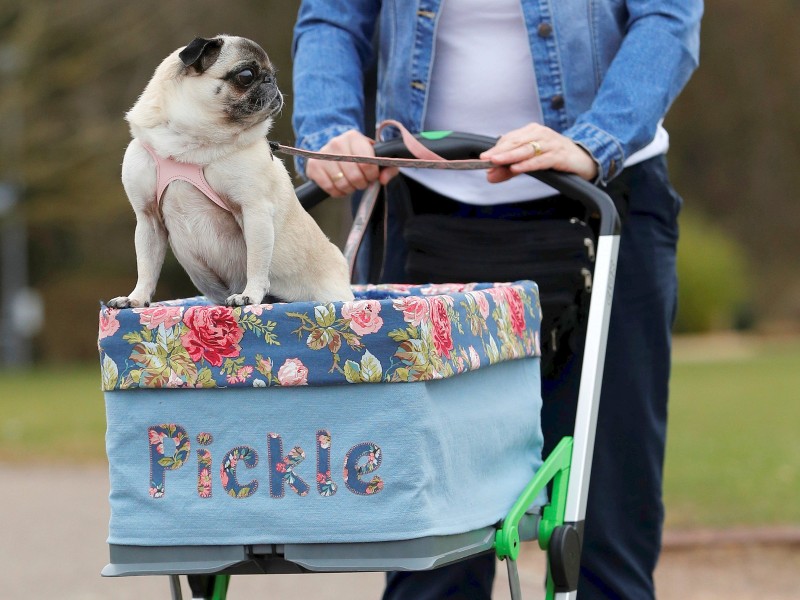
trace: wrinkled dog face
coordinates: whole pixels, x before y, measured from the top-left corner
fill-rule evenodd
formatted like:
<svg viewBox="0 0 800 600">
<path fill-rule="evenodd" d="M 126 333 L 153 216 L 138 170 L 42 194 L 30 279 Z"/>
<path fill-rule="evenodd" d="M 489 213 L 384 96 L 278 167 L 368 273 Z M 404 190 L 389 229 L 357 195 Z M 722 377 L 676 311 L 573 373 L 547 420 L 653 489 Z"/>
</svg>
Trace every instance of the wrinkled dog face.
<svg viewBox="0 0 800 600">
<path fill-rule="evenodd" d="M 275 71 L 266 53 L 258 44 L 243 38 L 232 38 L 225 36 L 212 39 L 196 38 L 178 54 L 184 69 L 184 84 L 194 87 L 192 96 L 208 106 L 219 107 L 219 118 L 221 123 L 245 129 L 265 121 L 282 109 L 283 98 L 276 84 Z"/>
</svg>

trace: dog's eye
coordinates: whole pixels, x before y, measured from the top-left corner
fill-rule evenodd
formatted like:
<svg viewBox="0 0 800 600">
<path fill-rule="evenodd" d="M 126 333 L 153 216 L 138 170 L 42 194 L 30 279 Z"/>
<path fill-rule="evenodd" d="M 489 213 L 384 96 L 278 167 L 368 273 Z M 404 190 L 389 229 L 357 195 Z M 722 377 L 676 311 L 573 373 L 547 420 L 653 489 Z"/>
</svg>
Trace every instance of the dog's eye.
<svg viewBox="0 0 800 600">
<path fill-rule="evenodd" d="M 254 81 L 255 77 L 253 70 L 248 68 L 249 69 L 244 69 L 236 74 L 236 82 L 244 86 L 248 86 Z"/>
</svg>

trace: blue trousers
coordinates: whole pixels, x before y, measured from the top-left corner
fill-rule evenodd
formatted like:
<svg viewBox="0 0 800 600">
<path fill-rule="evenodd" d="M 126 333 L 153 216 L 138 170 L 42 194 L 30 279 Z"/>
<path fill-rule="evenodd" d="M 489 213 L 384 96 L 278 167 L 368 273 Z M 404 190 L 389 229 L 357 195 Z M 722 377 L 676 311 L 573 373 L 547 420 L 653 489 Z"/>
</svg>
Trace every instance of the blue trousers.
<svg viewBox="0 0 800 600">
<path fill-rule="evenodd" d="M 666 434 L 668 383 L 670 370 L 671 330 L 676 308 L 677 282 L 675 269 L 678 232 L 677 218 L 682 202 L 669 183 L 665 157 L 657 157 L 624 170 L 607 190 L 624 214 L 588 502 L 578 595 L 581 600 L 606 599 L 646 599 L 655 597 L 653 574 L 660 551 L 663 519 L 662 480 Z M 437 600 L 442 598 L 476 600 L 490 598 L 495 569 L 494 555 L 488 554 L 428 572 L 388 573 L 384 600 Z M 572 434 L 579 381 L 581 357 L 575 355 L 555 379 L 543 381 L 544 410 L 542 415 L 546 454 L 565 435 Z M 404 252 L 399 219 L 393 217 L 390 207 L 387 259 L 382 280 L 403 281 Z M 510 205 L 495 210 L 507 212 Z"/>
</svg>

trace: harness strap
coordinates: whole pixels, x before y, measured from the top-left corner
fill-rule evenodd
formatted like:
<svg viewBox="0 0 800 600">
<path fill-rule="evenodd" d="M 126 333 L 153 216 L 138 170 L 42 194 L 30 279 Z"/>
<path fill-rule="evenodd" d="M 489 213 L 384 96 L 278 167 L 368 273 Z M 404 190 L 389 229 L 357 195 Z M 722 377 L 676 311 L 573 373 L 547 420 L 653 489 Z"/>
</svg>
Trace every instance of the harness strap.
<svg viewBox="0 0 800 600">
<path fill-rule="evenodd" d="M 170 157 L 162 157 L 156 153 L 154 149 L 142 142 L 142 146 L 150 153 L 156 163 L 157 177 L 156 204 L 160 204 L 163 194 L 169 184 L 176 180 L 181 180 L 189 183 L 194 186 L 218 206 L 226 211 L 231 212 L 229 208 L 221 198 L 207 182 L 201 165 L 179 162 Z"/>
</svg>

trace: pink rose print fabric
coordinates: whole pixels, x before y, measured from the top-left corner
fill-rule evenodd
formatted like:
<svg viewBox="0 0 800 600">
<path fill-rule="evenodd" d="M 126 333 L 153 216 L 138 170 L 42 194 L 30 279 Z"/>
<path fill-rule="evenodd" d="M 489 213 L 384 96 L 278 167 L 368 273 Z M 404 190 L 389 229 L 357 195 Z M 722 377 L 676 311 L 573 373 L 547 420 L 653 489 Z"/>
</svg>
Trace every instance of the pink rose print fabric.
<svg viewBox="0 0 800 600">
<path fill-rule="evenodd" d="M 205 359 L 213 366 L 221 366 L 223 358 L 238 356 L 241 350 L 239 343 L 243 336 L 243 332 L 229 307 L 192 307 L 187 310 L 183 320 L 188 329 L 185 334 L 181 336 L 181 342 L 195 362 Z"/>
<path fill-rule="evenodd" d="M 134 313 L 139 314 L 140 324 L 145 326 L 150 330 L 158 328 L 159 325 L 163 324 L 167 327 L 171 327 L 180 322 L 182 318 L 183 308 L 178 306 L 155 306 L 157 307 L 139 308 L 132 309 Z"/>
<path fill-rule="evenodd" d="M 358 335 L 362 335 L 377 333 L 383 324 L 383 319 L 379 316 L 381 309 L 381 304 L 376 300 L 358 300 L 351 302 L 347 302 L 342 305 L 341 313 L 343 318 L 350 319 L 350 328 Z"/>
<path fill-rule="evenodd" d="M 235 308 L 212 305 L 202 297 L 156 303 L 147 308 L 122 309 L 100 308 L 98 340 L 104 390 L 143 388 L 289 387 L 366 383 L 428 381 L 486 367 L 502 361 L 540 355 L 538 333 L 541 316 L 538 289 L 532 281 L 508 283 L 462 283 L 416 286 L 402 285 L 354 286 L 355 301 L 322 304 L 309 302 L 268 304 Z"/>
</svg>

